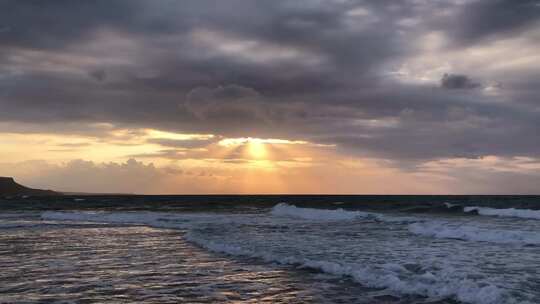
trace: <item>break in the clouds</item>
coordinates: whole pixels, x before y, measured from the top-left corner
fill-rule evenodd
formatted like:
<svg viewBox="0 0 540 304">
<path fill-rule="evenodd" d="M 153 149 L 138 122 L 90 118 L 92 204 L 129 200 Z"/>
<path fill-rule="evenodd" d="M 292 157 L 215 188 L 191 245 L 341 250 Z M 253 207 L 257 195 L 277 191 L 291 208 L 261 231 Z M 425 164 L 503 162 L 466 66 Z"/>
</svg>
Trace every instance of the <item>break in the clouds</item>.
<svg viewBox="0 0 540 304">
<path fill-rule="evenodd" d="M 49 148 L 54 153 L 85 150 L 85 157 L 98 161 L 89 150 L 92 146 L 109 144 L 111 160 L 101 156 L 100 161 L 125 161 L 130 157 L 154 157 L 171 161 L 189 160 L 193 163 L 237 159 L 242 150 L 218 153 L 219 141 L 228 138 L 255 138 L 300 141 L 334 155 L 334 159 L 371 159 L 406 174 L 423 172 L 428 164 L 455 164 L 447 160 L 475 160 L 485 158 L 511 159 L 522 157 L 536 161 L 540 156 L 540 1 L 527 0 L 385 1 L 242 1 L 146 1 L 138 0 L 58 1 L 6 0 L 0 2 L 0 122 L 2 134 L 83 137 L 88 141 Z M 274 161 L 305 163 L 297 160 L 314 157 L 291 151 L 294 157 L 276 156 Z M 32 157 L 68 161 L 81 155 L 54 156 Z M 176 138 L 170 134 L 208 134 L 214 137 Z M 465 190 L 470 192 L 500 190 L 500 182 L 492 189 L 483 187 Z M 147 130 L 160 130 L 169 136 L 147 135 Z M 445 166 L 448 179 L 454 178 L 456 171 Z M 487 178 L 489 171 L 467 168 Z M 511 175 L 497 175 L 503 180 L 521 172 L 513 170 Z M 532 185 L 517 192 L 537 192 Z M 16 142 L 10 135 L 11 150 Z M 453 185 L 448 191 L 461 192 Z"/>
</svg>

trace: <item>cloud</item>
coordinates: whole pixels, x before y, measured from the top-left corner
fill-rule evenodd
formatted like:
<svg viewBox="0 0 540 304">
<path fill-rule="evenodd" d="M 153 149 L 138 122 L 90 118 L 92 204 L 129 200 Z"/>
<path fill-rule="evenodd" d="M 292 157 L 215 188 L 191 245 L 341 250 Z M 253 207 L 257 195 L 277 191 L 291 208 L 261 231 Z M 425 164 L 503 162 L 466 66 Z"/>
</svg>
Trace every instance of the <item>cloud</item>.
<svg viewBox="0 0 540 304">
<path fill-rule="evenodd" d="M 540 183 L 540 159 L 524 157 L 507 157 L 487 156 L 478 158 L 454 158 L 428 162 L 422 165 L 420 169 L 422 172 L 426 172 L 440 176 L 447 180 L 446 186 L 449 193 L 462 191 L 466 193 L 479 194 L 483 193 L 502 194 L 512 193 L 527 194 L 537 194 L 537 190 L 534 185 Z"/>
<path fill-rule="evenodd" d="M 257 120 L 264 119 L 265 106 L 259 93 L 251 88 L 230 84 L 231 85 L 219 86 L 215 88 L 199 87 L 195 88 L 188 92 L 185 102 L 181 106 L 200 120 L 204 121 L 209 120 L 218 120 L 224 118 L 228 120 Z"/>
<path fill-rule="evenodd" d="M 40 160 L 28 161 L 16 163 L 0 163 L 0 168 L 5 175 L 16 176 L 21 183 L 38 187 L 53 188 L 58 191 L 77 192 L 112 193 L 182 193 L 215 191 L 215 184 L 211 181 L 213 177 L 201 169 L 195 169 L 195 172 L 174 167 L 157 167 L 150 163 L 146 164 L 131 158 L 124 162 L 105 162 L 101 163 L 79 159 L 75 159 L 62 164 L 56 164 Z"/>
<path fill-rule="evenodd" d="M 216 160 L 216 166 L 198 167 L 184 167 L 177 165 L 157 166 L 132 159 L 122 162 L 95 162 L 78 159 L 59 164 L 40 160 L 27 161 L 15 163 L 0 163 L 0 170 L 3 175 L 16 176 L 18 181 L 26 185 L 39 188 L 49 188 L 64 191 L 107 193 L 143 193 L 147 194 L 184 193 L 335 193 L 440 194 L 535 194 L 540 180 L 540 158 L 487 156 L 474 158 L 453 157 L 425 162 L 410 171 L 393 162 L 378 159 L 333 157 L 331 161 L 314 161 L 310 159 L 298 159 L 294 165 L 284 161 L 277 164 L 285 170 L 263 170 L 245 159 Z M 252 166 L 252 168 L 239 170 L 237 166 Z"/>
<path fill-rule="evenodd" d="M 486 155 L 538 157 L 540 146 L 533 140 L 540 132 L 538 104 L 540 93 L 538 82 L 538 23 L 540 19 L 537 1 L 302 1 L 270 1 L 262 3 L 240 0 L 223 2 L 195 1 L 75 1 L 2 1 L 0 5 L 0 30 L 0 49 L 0 124 L 22 131 L 41 128 L 64 134 L 91 132 L 95 136 L 109 136 L 110 130 L 85 127 L 106 122 L 114 129 L 154 129 L 180 133 L 213 134 L 217 137 L 244 137 L 300 139 L 315 143 L 336 144 L 338 152 L 354 157 L 377 157 L 407 165 L 460 156 L 473 158 Z M 187 141 L 168 138 L 152 138 L 147 142 L 171 148 L 167 155 L 178 158 L 176 150 L 202 148 L 212 141 Z M 495 90 L 482 89 L 482 84 L 504 83 Z"/>
<path fill-rule="evenodd" d="M 444 74 L 442 78 L 441 79 L 441 87 L 447 89 L 472 89 L 480 87 L 480 84 L 475 82 L 471 80 L 468 76 L 459 74 Z"/>
<path fill-rule="evenodd" d="M 147 142 L 149 143 L 161 145 L 161 146 L 177 148 L 190 149 L 202 148 L 207 146 L 214 142 L 214 140 L 180 140 L 170 139 L 155 138 L 151 139 L 148 139 Z"/>
<path fill-rule="evenodd" d="M 455 16 L 451 16 L 453 26 L 449 27 L 448 31 L 452 34 L 454 41 L 463 44 L 471 44 L 488 39 L 496 39 L 502 36 L 518 35 L 530 27 L 538 26 L 540 18 L 540 7 L 537 0 L 514 1 L 510 0 L 483 0 L 481 1 L 472 1 L 470 4 L 462 5 Z"/>
<path fill-rule="evenodd" d="M 105 80 L 107 75 L 105 70 L 101 69 L 97 69 L 99 70 L 96 70 L 89 72 L 89 76 L 97 80 L 98 81 L 103 81 Z"/>
</svg>

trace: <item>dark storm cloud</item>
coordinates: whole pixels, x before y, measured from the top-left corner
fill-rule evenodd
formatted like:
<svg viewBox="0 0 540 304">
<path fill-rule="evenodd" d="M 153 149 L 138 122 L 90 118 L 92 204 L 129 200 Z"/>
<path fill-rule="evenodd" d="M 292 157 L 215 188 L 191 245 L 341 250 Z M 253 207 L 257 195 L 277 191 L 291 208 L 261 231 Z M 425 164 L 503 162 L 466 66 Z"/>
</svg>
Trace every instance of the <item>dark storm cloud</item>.
<svg viewBox="0 0 540 304">
<path fill-rule="evenodd" d="M 463 45 L 474 46 L 534 29 L 539 20 L 537 1 L 472 1 L 461 4 L 448 1 L 421 3 L 417 1 L 158 1 L 18 1 L 0 1 L 0 121 L 48 124 L 107 122 L 123 127 L 146 127 L 182 132 L 200 132 L 228 136 L 294 138 L 337 144 L 349 153 L 418 160 L 459 156 L 474 157 L 491 154 L 540 156 L 540 147 L 533 139 L 540 133 L 538 105 L 540 98 L 535 72 L 514 70 L 494 95 L 484 94 L 484 80 L 497 81 L 505 74 L 490 75 L 480 71 L 442 70 L 433 83 L 403 82 L 390 76 L 393 69 L 408 59 L 422 54 L 417 45 L 421 38 L 433 31 L 442 32 L 446 45 L 454 51 Z M 186 142 L 160 142 L 163 146 L 180 147 Z M 447 60 L 441 55 L 441 65 Z"/>
<path fill-rule="evenodd" d="M 0 1 L 0 24 L 4 30 L 0 34 L 0 43 L 4 46 L 26 47 L 36 49 L 48 48 L 57 49 L 64 47 L 72 41 L 85 39 L 90 32 L 102 25 L 112 24 L 129 26 L 132 15 L 137 13 L 135 10 L 136 6 L 129 3 L 130 1 L 121 0 L 109 1 L 101 0 L 89 2 L 77 0 L 71 1 L 67 0 L 51 1 L 28 0 L 22 1 L 12 0 Z"/>
<path fill-rule="evenodd" d="M 469 44 L 488 38 L 496 38 L 501 36 L 512 35 L 516 35 L 532 26 L 538 26 L 540 17 L 540 1 L 536 0 L 493 0 L 489 1 L 476 1 L 468 5 L 464 5 L 459 11 L 458 15 L 453 17 L 452 26 L 448 29 L 454 36 L 457 42 Z"/>
<path fill-rule="evenodd" d="M 442 78 L 441 79 L 441 86 L 442 88 L 451 89 L 471 89 L 480 87 L 480 84 L 471 80 L 468 76 L 464 75 L 456 74 L 444 74 Z"/>
<path fill-rule="evenodd" d="M 186 95 L 186 99 L 182 106 L 182 110 L 187 111 L 201 121 L 219 121 L 225 118 L 225 123 L 241 122 L 243 124 L 257 123 L 258 121 L 266 119 L 266 110 L 267 105 L 264 102 L 260 101 L 261 97 L 258 92 L 250 88 L 237 85 L 227 85 L 214 88 L 198 87 L 192 90 Z"/>
<path fill-rule="evenodd" d="M 104 81 L 106 77 L 106 73 L 105 70 L 101 69 L 99 69 L 91 71 L 87 74 L 93 78 L 99 81 Z"/>
</svg>

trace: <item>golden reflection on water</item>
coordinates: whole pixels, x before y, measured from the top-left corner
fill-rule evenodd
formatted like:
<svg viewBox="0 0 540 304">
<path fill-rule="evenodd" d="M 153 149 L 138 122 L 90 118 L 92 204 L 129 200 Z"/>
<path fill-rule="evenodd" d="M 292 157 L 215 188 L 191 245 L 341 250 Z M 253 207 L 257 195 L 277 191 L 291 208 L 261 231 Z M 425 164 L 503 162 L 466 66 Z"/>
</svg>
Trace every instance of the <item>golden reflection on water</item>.
<svg viewBox="0 0 540 304">
<path fill-rule="evenodd" d="M 0 265 L 4 271 L 0 273 L 0 302 L 41 301 L 71 301 L 84 300 L 112 303 L 120 301 L 135 301 L 139 303 L 175 302 L 182 303 L 306 303 L 314 301 L 313 290 L 303 282 L 302 275 L 293 275 L 284 267 L 269 266 L 257 261 L 241 261 L 205 251 L 183 240 L 182 232 L 140 227 L 102 227 L 23 230 L 12 230 L 0 236 Z"/>
<path fill-rule="evenodd" d="M 55 225 L 16 229 L 4 229 L 0 235 L 0 303 L 33 302 L 89 302 L 112 303 L 125 302 L 148 303 L 384 303 L 423 303 L 414 299 L 410 301 L 391 296 L 386 291 L 366 288 L 346 278 L 338 278 L 318 272 L 287 266 L 271 264 L 255 259 L 228 256 L 207 251 L 184 240 L 183 231 L 151 228 L 143 226 L 121 226 L 85 223 L 86 224 Z"/>
</svg>

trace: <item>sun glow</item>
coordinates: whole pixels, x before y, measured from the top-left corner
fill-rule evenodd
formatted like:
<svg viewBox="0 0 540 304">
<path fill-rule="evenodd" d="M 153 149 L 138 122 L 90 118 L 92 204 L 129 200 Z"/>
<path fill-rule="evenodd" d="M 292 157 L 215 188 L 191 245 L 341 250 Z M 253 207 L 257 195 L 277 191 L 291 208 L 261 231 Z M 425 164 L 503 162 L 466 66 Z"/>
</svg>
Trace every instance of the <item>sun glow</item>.
<svg viewBox="0 0 540 304">
<path fill-rule="evenodd" d="M 177 140 L 209 140 L 215 137 L 214 136 L 213 134 L 189 134 L 169 132 L 152 129 L 144 129 L 145 134 L 146 133 L 147 137 L 154 138 L 159 138 Z"/>
<path fill-rule="evenodd" d="M 270 138 L 266 139 L 262 138 L 242 137 L 240 138 L 229 138 L 223 139 L 219 141 L 219 145 L 225 146 L 240 145 L 252 143 L 257 142 L 255 143 L 268 144 L 308 144 L 307 141 L 296 140 L 292 141 L 290 140 Z"/>
<path fill-rule="evenodd" d="M 264 143 L 259 141 L 250 141 L 247 146 L 250 157 L 251 155 L 253 158 L 260 159 L 265 158 L 267 154 L 267 150 Z"/>
<path fill-rule="evenodd" d="M 269 159 L 273 158 L 276 147 L 287 145 L 305 145 L 310 143 L 306 141 L 292 140 L 269 138 L 262 138 L 242 137 L 240 138 L 226 138 L 219 141 L 217 145 L 230 149 L 241 149 L 243 155 L 248 158 L 258 160 Z"/>
</svg>

